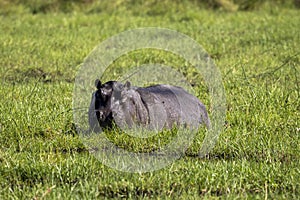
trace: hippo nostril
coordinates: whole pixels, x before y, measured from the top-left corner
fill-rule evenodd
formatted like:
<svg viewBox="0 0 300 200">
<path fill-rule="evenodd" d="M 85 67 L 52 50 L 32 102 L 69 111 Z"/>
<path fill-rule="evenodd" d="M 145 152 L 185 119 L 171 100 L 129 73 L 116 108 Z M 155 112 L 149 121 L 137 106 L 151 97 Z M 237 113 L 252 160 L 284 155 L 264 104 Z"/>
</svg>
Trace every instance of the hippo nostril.
<svg viewBox="0 0 300 200">
<path fill-rule="evenodd" d="M 96 113 L 97 119 L 103 121 L 105 117 L 104 113 L 102 111 L 98 111 L 97 109 Z"/>
</svg>

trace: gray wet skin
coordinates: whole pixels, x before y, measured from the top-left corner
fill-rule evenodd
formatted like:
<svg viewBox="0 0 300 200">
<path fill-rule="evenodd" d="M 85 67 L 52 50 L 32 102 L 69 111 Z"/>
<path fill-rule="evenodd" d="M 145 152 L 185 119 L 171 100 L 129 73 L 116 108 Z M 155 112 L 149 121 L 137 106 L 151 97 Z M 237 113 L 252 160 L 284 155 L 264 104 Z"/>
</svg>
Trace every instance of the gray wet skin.
<svg viewBox="0 0 300 200">
<path fill-rule="evenodd" d="M 157 85 L 146 87 L 133 87 L 129 82 L 123 83 L 115 81 L 110 81 L 103 84 L 98 79 L 94 82 L 97 89 L 92 95 L 92 98 L 89 110 L 89 121 L 90 129 L 96 132 L 101 131 L 101 128 L 111 128 L 114 123 L 121 128 L 128 128 L 141 127 L 153 130 L 161 130 L 164 128 L 169 129 L 175 126 L 183 125 L 184 127 L 197 128 L 203 124 L 210 128 L 210 121 L 205 106 L 195 97 L 180 87 L 168 85 Z"/>
</svg>

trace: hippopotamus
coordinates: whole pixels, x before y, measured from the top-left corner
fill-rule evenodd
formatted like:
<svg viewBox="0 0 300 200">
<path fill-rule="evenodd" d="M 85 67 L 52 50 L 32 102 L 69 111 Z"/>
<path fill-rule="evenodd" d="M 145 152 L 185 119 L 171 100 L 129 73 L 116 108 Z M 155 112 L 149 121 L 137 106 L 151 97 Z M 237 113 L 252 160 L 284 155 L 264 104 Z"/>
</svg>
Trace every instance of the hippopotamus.
<svg viewBox="0 0 300 200">
<path fill-rule="evenodd" d="M 129 128 L 140 127 L 154 130 L 171 129 L 176 126 L 182 126 L 195 129 L 202 125 L 204 125 L 209 128 L 210 126 L 210 120 L 205 106 L 199 99 L 180 87 L 176 86 L 162 84 L 144 87 L 131 86 L 131 83 L 127 81 L 125 84 L 117 81 L 109 81 L 102 84 L 98 78 L 95 82 L 95 86 L 97 90 L 93 92 L 89 110 L 89 124 L 91 131 L 98 132 L 105 128 L 112 128 L 114 124 L 121 128 Z"/>
</svg>

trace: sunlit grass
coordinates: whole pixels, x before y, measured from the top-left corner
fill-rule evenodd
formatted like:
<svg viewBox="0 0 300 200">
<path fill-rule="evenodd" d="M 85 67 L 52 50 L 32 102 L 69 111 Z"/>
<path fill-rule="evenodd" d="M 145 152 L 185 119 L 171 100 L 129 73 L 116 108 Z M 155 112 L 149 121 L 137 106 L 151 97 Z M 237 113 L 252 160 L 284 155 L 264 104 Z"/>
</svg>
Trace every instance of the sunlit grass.
<svg viewBox="0 0 300 200">
<path fill-rule="evenodd" d="M 187 7 L 178 4 L 179 13 L 174 6 L 164 13 L 158 10 L 156 14 L 146 14 L 139 10 L 126 11 L 126 6 L 121 4 L 115 12 L 79 12 L 34 15 L 27 13 L 16 15 L 1 16 L 0 25 L 0 47 L 1 51 L 0 66 L 1 83 L 0 88 L 0 145 L 0 199 L 65 198 L 69 199 L 80 198 L 87 199 L 111 197 L 142 198 L 214 198 L 212 197 L 294 199 L 299 196 L 300 104 L 299 25 L 300 17 L 297 10 L 275 8 L 249 12 L 220 12 L 203 10 L 193 6 Z M 227 113 L 224 128 L 214 149 L 207 157 L 201 159 L 196 156 L 204 138 L 202 133 L 196 137 L 193 143 L 182 158 L 162 170 L 140 174 L 134 174 L 116 171 L 102 164 L 88 152 L 92 149 L 88 149 L 77 134 L 73 120 L 72 99 L 74 79 L 79 66 L 96 45 L 107 38 L 122 31 L 145 26 L 170 28 L 188 35 L 201 44 L 211 56 L 222 73 L 227 101 Z M 129 68 L 144 63 L 161 63 L 180 68 L 194 87 L 196 94 L 209 107 L 209 100 L 205 85 L 200 75 L 194 72 L 190 65 L 174 55 L 153 50 L 144 50 L 123 56 L 112 65 L 109 72 L 116 72 L 115 76 L 105 75 L 106 79 L 118 77 L 118 67 Z M 135 151 L 150 151 L 159 148 L 160 142 L 168 142 L 169 138 L 161 134 L 149 140 L 136 139 L 121 133 L 112 131 L 105 134 L 119 146 Z M 173 132 L 167 132 L 167 136 L 173 136 Z"/>
</svg>

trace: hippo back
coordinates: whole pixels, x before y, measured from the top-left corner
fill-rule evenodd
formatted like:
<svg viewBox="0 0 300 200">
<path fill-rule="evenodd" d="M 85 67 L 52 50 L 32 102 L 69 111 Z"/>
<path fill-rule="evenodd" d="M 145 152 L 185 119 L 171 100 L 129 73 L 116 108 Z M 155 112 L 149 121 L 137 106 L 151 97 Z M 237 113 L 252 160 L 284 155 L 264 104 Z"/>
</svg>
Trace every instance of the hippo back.
<svg viewBox="0 0 300 200">
<path fill-rule="evenodd" d="M 206 109 L 204 105 L 194 96 L 190 94 L 181 87 L 166 85 L 156 85 L 143 88 L 138 88 L 137 90 L 140 94 L 143 101 L 147 108 L 151 111 L 153 106 L 158 104 L 162 106 L 166 115 L 165 128 L 171 128 L 175 125 L 187 125 L 192 127 L 197 128 L 202 124 L 204 124 L 208 127 L 210 127 L 210 123 Z M 154 117 L 158 120 L 161 115 L 154 113 Z"/>
</svg>

